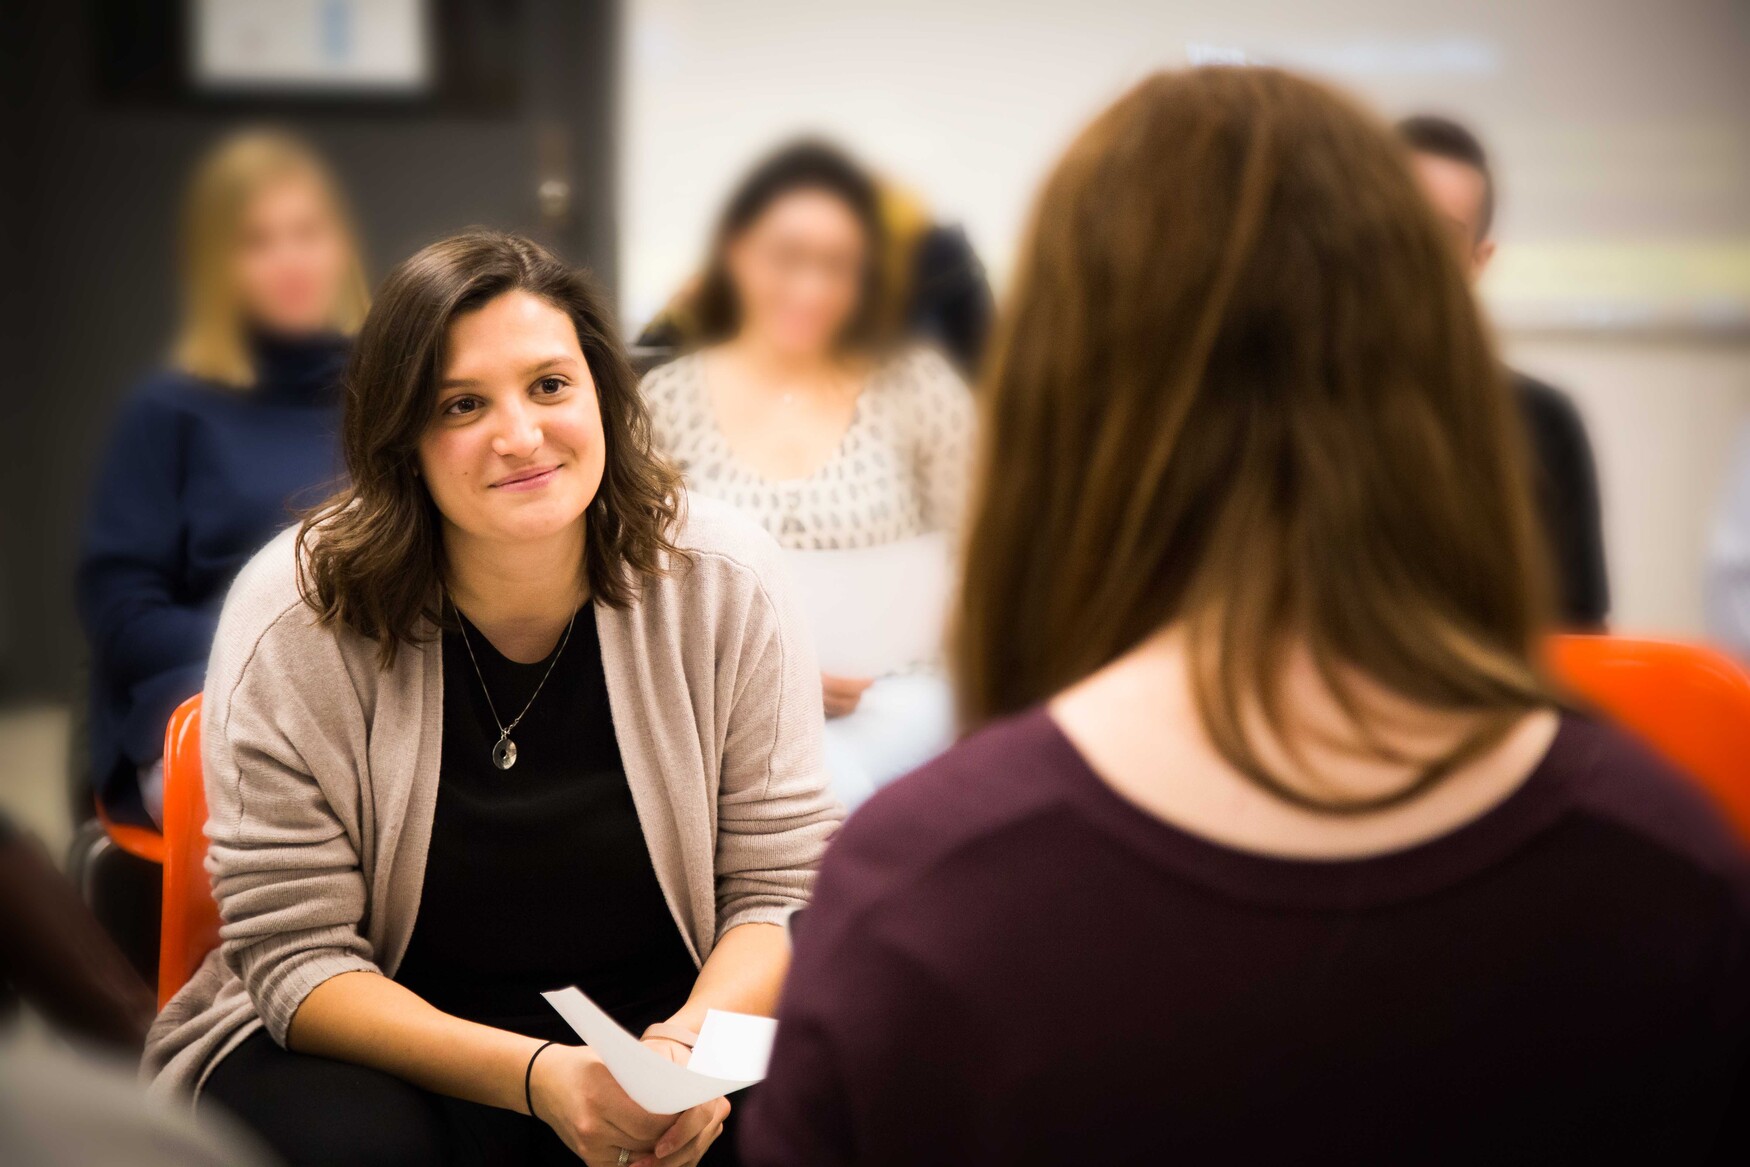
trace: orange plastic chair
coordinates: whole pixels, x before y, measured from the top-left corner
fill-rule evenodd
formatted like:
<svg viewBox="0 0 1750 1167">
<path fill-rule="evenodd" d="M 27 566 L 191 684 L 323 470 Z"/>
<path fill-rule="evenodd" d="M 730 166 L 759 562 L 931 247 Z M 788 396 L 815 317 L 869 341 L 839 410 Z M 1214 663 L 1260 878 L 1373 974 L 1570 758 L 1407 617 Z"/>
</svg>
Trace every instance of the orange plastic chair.
<svg viewBox="0 0 1750 1167">
<path fill-rule="evenodd" d="M 167 726 L 164 759 L 163 886 L 158 998 L 161 1009 L 190 978 L 210 951 L 219 945 L 219 915 L 204 865 L 208 845 L 203 827 L 207 816 L 201 758 L 201 698 L 198 694 L 182 703 L 174 712 Z"/>
<path fill-rule="evenodd" d="M 151 827 L 118 822 L 110 818 L 101 802 L 95 802 L 95 816 L 112 843 L 122 851 L 152 863 L 159 864 L 164 863 L 164 837 Z"/>
<path fill-rule="evenodd" d="M 1700 645 L 1612 636 L 1563 635 L 1550 638 L 1547 661 L 1556 679 L 1573 694 L 1638 737 L 1709 791 L 1742 838 L 1750 842 L 1750 671 L 1717 650 Z"/>
</svg>

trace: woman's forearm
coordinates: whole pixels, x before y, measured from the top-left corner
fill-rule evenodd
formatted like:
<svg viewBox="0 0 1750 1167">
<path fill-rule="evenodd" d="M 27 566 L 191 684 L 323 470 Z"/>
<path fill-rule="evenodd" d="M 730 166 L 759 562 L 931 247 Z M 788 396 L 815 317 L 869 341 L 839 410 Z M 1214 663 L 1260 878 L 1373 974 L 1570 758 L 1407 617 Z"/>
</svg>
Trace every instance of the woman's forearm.
<svg viewBox="0 0 1750 1167">
<path fill-rule="evenodd" d="M 379 973 L 347 972 L 323 982 L 305 998 L 292 1019 L 287 1044 L 293 1051 L 329 1057 L 385 1071 L 430 1091 L 483 1104 L 524 1112 L 524 1074 L 531 1056 L 542 1043 L 532 1038 L 460 1019 L 436 1009 L 414 993 Z"/>
<path fill-rule="evenodd" d="M 530 1057 L 542 1043 L 532 1038 L 460 1019 L 437 1010 L 414 993 L 380 974 L 360 971 L 333 976 L 308 994 L 292 1019 L 287 1044 L 294 1051 L 333 1058 L 378 1069 L 434 1092 L 521 1112 L 524 1108 L 523 1077 Z M 780 924 L 746 924 L 727 932 L 702 968 L 686 1003 L 670 1020 L 697 1032 L 709 1009 L 772 1015 L 789 959 L 788 941 Z"/>
<path fill-rule="evenodd" d="M 709 1008 L 767 1016 L 775 1014 L 778 997 L 789 962 L 789 943 L 782 925 L 757 923 L 737 926 L 724 935 L 702 967 L 687 1002 L 670 1020 L 696 1032 L 702 1025 Z"/>
</svg>

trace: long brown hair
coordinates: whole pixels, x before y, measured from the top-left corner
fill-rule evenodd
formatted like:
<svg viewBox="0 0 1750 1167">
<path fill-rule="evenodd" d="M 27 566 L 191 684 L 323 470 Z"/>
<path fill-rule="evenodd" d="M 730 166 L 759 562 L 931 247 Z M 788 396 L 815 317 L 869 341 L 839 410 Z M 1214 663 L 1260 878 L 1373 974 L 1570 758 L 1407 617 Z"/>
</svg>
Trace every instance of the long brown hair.
<svg viewBox="0 0 1750 1167">
<path fill-rule="evenodd" d="M 248 388 L 255 380 L 246 334 L 247 323 L 234 277 L 235 255 L 245 216 L 255 197 L 275 183 L 296 177 L 312 182 L 323 197 L 351 252 L 330 324 L 336 331 L 349 336 L 358 331 L 370 302 L 351 217 L 334 176 L 318 153 L 300 139 L 279 131 L 247 130 L 221 141 L 198 165 L 183 201 L 181 242 L 182 318 L 174 353 L 178 367 L 196 376 L 235 388 Z"/>
<path fill-rule="evenodd" d="M 398 645 L 414 641 L 422 619 L 442 627 L 445 619 L 439 605 L 442 558 L 439 513 L 417 473 L 417 444 L 433 417 L 447 331 L 453 319 L 515 289 L 538 296 L 570 316 L 598 395 L 607 451 L 602 482 L 586 512 L 585 571 L 593 599 L 617 608 L 632 601 L 640 581 L 663 570 L 679 502 L 677 476 L 652 450 L 648 415 L 603 298 L 584 273 L 568 267 L 525 237 L 476 229 L 431 245 L 401 264 L 385 281 L 358 337 L 346 376 L 343 446 L 351 484 L 306 516 L 299 532 L 304 593 L 321 617 L 379 642 L 383 666 L 393 663 Z"/>
<path fill-rule="evenodd" d="M 1532 660 L 1548 592 L 1523 478 L 1520 436 L 1490 340 L 1449 247 L 1387 127 L 1328 89 L 1277 70 L 1215 67 L 1151 76 L 1106 111 L 1073 144 L 1043 189 L 987 381 L 979 474 L 952 643 L 963 716 L 973 723 L 1026 708 L 1091 674 L 1172 622 L 1183 622 L 1199 713 L 1210 739 L 1229 763 L 1280 798 L 1325 811 L 1364 811 L 1407 800 L 1497 741 L 1520 715 L 1551 700 Z M 1278 685 L 1293 644 L 1303 645 L 1369 751 L 1393 760 L 1348 679 L 1353 671 L 1425 708 L 1479 714 L 1478 729 L 1400 790 L 1377 800 L 1329 800 L 1299 791 L 1263 765 L 1247 727 L 1255 711 L 1279 740 L 1289 743 Z"/>
</svg>

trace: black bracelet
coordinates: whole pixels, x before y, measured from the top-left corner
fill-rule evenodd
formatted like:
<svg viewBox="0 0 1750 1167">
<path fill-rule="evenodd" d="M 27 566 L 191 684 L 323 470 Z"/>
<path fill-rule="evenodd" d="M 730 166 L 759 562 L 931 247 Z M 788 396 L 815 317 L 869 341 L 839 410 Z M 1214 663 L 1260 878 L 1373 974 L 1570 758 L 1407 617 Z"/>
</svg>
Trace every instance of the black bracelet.
<svg viewBox="0 0 1750 1167">
<path fill-rule="evenodd" d="M 533 1066 L 537 1057 L 547 1048 L 559 1043 L 555 1041 L 547 1041 L 536 1049 L 531 1055 L 525 1070 L 525 1101 L 528 1115 L 532 1117 L 536 1117 L 533 1110 L 531 1088 Z"/>
</svg>

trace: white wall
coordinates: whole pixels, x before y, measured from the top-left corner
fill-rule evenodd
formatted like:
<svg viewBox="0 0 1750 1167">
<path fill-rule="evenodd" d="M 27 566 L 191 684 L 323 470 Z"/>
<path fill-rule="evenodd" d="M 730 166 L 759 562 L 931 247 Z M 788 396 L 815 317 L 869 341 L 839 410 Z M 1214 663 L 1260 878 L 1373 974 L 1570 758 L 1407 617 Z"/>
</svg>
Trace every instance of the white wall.
<svg viewBox="0 0 1750 1167">
<path fill-rule="evenodd" d="M 622 307 L 637 328 L 695 268 L 719 201 L 740 170 L 776 142 L 801 131 L 825 131 L 927 198 L 941 217 L 963 223 L 1001 288 L 1037 184 L 1076 129 L 1134 79 L 1215 47 L 1322 73 L 1361 93 L 1390 116 L 1428 107 L 1461 115 L 1489 140 L 1503 177 L 1502 252 L 1485 288 L 1516 362 L 1573 392 L 1592 426 L 1602 469 L 1617 620 L 1625 628 L 1695 633 L 1701 625 L 1701 551 L 1734 429 L 1750 415 L 1750 341 L 1720 339 L 1750 316 L 1750 7 L 1739 0 L 1247 0 L 881 0 L 629 0 L 621 139 Z M 1633 340 L 1619 332 L 1514 334 L 1517 327 L 1604 321 L 1667 324 L 1663 340 Z"/>
<path fill-rule="evenodd" d="M 708 224 L 727 187 L 753 157 L 798 131 L 825 130 L 928 197 L 942 215 L 962 221 L 1000 282 L 1038 182 L 1077 127 L 1143 74 L 1223 51 L 1315 72 L 1358 92 L 1391 116 L 1427 107 L 1459 114 L 1488 140 L 1502 175 L 1501 235 L 1508 242 L 1486 289 L 1499 311 L 1516 322 L 1750 323 L 1750 5 L 1740 0 L 1173 0 L 630 0 L 622 136 L 622 300 L 629 319 L 642 323 L 696 264 Z"/>
<path fill-rule="evenodd" d="M 1509 359 L 1524 370 L 1570 391 L 1586 418 L 1599 464 L 1613 602 L 1613 626 L 1623 631 L 1698 636 L 1703 632 L 1703 566 L 1708 536 L 1736 442 L 1750 421 L 1750 341 L 1720 339 L 1507 336 L 1504 343 Z"/>
</svg>

